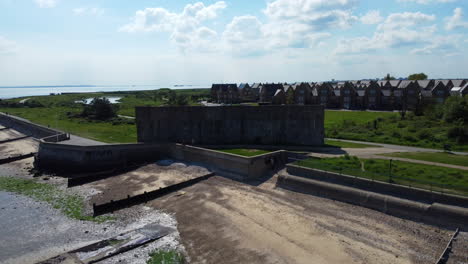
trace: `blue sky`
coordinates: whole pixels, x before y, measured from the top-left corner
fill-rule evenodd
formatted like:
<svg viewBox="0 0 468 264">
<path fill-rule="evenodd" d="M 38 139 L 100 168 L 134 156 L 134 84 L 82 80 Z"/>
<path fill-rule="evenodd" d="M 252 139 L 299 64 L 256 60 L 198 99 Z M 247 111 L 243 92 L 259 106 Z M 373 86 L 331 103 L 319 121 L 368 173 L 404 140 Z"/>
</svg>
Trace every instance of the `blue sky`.
<svg viewBox="0 0 468 264">
<path fill-rule="evenodd" d="M 173 84 L 177 83 L 208 84 L 213 82 L 298 81 L 324 81 L 334 79 L 355 79 L 383 77 L 387 72 L 399 78 L 417 72 L 424 72 L 433 78 L 468 78 L 468 0 L 462 0 L 262 0 L 210 1 L 194 2 L 162 0 L 0 0 L 0 86 L 17 85 L 91 84 L 104 85 L 129 84 Z"/>
</svg>

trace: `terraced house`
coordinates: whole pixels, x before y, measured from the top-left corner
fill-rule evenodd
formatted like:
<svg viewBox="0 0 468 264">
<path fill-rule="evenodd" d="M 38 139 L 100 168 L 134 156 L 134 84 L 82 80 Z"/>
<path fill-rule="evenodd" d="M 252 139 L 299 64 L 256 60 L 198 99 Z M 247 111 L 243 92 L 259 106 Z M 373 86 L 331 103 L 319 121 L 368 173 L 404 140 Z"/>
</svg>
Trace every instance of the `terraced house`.
<svg viewBox="0 0 468 264">
<path fill-rule="evenodd" d="M 429 104 L 442 103 L 450 96 L 465 96 L 468 92 L 468 81 L 461 79 L 455 80 L 424 80 L 420 81 L 404 80 L 396 80 L 380 81 L 368 80 L 337 82 L 298 82 L 290 84 L 286 83 L 268 83 L 264 84 L 256 83 L 251 86 L 247 84 L 241 84 L 238 89 L 235 84 L 213 84 L 211 93 L 213 101 L 220 103 L 231 104 L 241 102 L 258 102 L 264 104 L 274 104 L 278 105 L 287 104 L 303 105 L 320 104 L 327 108 L 342 109 L 405 110 L 413 110 L 422 104 Z"/>
</svg>

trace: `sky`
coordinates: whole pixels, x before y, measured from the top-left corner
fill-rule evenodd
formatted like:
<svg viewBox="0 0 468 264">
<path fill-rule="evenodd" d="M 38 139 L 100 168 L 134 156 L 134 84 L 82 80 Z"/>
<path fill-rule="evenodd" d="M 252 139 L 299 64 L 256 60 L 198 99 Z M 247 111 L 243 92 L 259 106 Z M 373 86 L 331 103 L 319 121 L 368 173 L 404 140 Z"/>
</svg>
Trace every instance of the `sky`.
<svg viewBox="0 0 468 264">
<path fill-rule="evenodd" d="M 208 84 L 214 83 L 319 81 L 382 78 L 388 73 L 396 77 L 406 77 L 412 73 L 424 72 L 431 78 L 468 78 L 468 0 L 235 0 L 231 1 L 117 0 L 0 0 L 0 86 L 84 84 L 105 85 Z"/>
</svg>

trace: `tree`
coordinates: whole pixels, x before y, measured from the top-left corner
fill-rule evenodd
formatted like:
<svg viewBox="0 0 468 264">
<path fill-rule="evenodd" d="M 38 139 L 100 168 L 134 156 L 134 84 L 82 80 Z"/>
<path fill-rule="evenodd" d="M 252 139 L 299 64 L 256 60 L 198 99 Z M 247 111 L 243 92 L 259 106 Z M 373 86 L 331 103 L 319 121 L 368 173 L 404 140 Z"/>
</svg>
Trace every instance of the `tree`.
<svg viewBox="0 0 468 264">
<path fill-rule="evenodd" d="M 384 80 L 388 80 L 386 81 L 391 80 L 395 80 L 395 77 L 392 76 L 388 73 L 384 78 Z"/>
<path fill-rule="evenodd" d="M 408 79 L 411 80 L 424 80 L 428 79 L 428 76 L 426 74 L 422 73 L 417 73 L 419 74 L 412 74 L 408 76 Z"/>
<path fill-rule="evenodd" d="M 106 120 L 117 116 L 117 107 L 111 104 L 109 100 L 106 98 L 94 98 L 90 104 L 85 106 L 82 112 L 82 116 L 87 117 L 93 119 L 102 120 Z"/>
</svg>

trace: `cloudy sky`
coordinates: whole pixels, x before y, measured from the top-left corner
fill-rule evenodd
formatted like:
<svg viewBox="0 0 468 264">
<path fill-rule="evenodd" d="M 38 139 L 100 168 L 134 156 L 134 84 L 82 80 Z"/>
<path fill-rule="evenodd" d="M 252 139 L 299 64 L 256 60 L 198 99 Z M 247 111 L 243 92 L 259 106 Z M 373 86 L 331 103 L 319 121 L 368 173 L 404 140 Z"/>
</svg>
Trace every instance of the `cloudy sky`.
<svg viewBox="0 0 468 264">
<path fill-rule="evenodd" d="M 214 82 L 297 81 L 324 81 L 333 79 L 357 79 L 382 77 L 387 73 L 403 78 L 411 73 L 424 72 L 433 78 L 447 78 L 468 77 L 468 0 L 245 0 L 219 1 L 129 0 L 0 0 L 0 86 L 15 85 L 93 84 L 102 85 L 133 84 L 208 84 Z"/>
</svg>

